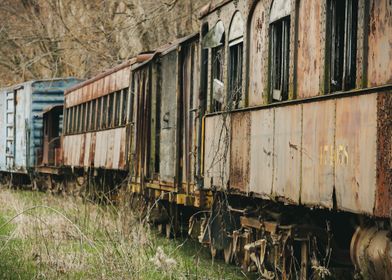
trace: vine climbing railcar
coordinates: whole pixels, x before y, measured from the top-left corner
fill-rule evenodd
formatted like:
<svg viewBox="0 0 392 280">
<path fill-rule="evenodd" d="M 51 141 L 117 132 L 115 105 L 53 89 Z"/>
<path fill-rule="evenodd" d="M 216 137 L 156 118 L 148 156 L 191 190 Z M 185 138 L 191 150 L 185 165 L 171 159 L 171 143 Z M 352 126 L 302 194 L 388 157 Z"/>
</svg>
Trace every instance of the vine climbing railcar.
<svg viewBox="0 0 392 280">
<path fill-rule="evenodd" d="M 35 172 L 46 178 L 44 184 L 55 182 L 68 190 L 75 187 L 100 188 L 112 196 L 121 187 L 151 202 L 158 200 L 154 221 L 169 236 L 178 234 L 185 226 L 189 234 L 211 248 L 213 256 L 222 255 L 226 261 L 240 264 L 245 270 L 257 271 L 266 279 L 324 278 L 332 273 L 338 277 L 349 277 L 345 273 L 354 273 L 366 279 L 387 279 L 392 271 L 391 223 L 392 195 L 392 3 L 388 0 L 227 0 L 213 1 L 202 9 L 200 16 L 200 31 L 138 56 L 98 76 L 67 90 L 65 94 L 63 136 L 56 141 L 56 124 L 62 107 L 49 108 L 44 114 L 43 160 Z"/>
</svg>

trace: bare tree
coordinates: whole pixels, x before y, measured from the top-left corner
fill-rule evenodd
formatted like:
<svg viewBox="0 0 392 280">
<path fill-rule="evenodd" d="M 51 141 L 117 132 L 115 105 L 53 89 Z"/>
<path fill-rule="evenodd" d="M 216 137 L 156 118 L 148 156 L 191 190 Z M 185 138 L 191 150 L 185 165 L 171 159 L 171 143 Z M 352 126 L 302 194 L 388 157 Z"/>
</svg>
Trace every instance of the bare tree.
<svg viewBox="0 0 392 280">
<path fill-rule="evenodd" d="M 1 0 L 0 5 L 0 59 L 0 87 L 30 79 L 47 78 L 63 76 L 72 76 L 87 78 L 98 73 L 107 68 L 119 63 L 143 50 L 151 50 L 174 39 L 198 30 L 197 13 L 201 6 L 210 1 L 206 0 L 189 1 L 177 0 Z"/>
</svg>

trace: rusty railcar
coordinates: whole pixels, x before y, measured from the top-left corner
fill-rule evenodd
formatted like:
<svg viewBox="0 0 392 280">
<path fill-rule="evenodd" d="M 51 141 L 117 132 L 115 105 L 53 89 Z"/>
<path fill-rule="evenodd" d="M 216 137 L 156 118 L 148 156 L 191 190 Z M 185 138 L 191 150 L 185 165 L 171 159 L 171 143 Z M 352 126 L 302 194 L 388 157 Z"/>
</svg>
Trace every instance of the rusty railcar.
<svg viewBox="0 0 392 280">
<path fill-rule="evenodd" d="M 136 96 L 134 116 L 136 127 L 133 133 L 132 190 L 179 205 L 208 210 L 194 213 L 188 222 L 191 234 L 197 232 L 200 241 L 211 246 L 213 252 L 222 251 L 227 262 L 237 261 L 246 269 L 256 269 L 267 279 L 298 277 L 305 278 L 330 272 L 329 266 L 346 267 L 366 278 L 387 279 L 391 271 L 390 232 L 392 173 L 391 119 L 392 115 L 392 47 L 391 2 L 387 0 L 374 1 L 354 0 L 277 0 L 271 1 L 227 0 L 213 1 L 201 10 L 201 25 L 196 64 L 199 74 L 189 76 L 184 72 L 188 40 L 164 48 L 149 61 L 135 69 L 134 83 Z M 184 125 L 193 110 L 198 113 L 190 151 L 186 150 L 189 133 Z M 197 85 L 193 95 L 194 108 L 185 109 L 187 92 L 183 87 L 195 81 Z M 176 211 L 169 210 L 172 217 L 176 216 Z M 184 155 L 194 157 L 187 161 Z"/>
<path fill-rule="evenodd" d="M 73 178 L 78 180 L 68 180 L 67 185 L 73 185 L 76 181 L 79 186 L 85 186 L 89 180 L 97 179 L 96 184 L 100 186 L 106 181 L 115 184 L 123 179 L 126 175 L 128 167 L 127 148 L 129 124 L 130 100 L 130 68 L 137 60 L 131 59 L 66 91 L 64 99 L 64 125 L 62 143 L 62 162 L 66 173 L 74 174 Z"/>
<path fill-rule="evenodd" d="M 209 201 L 201 199 L 197 186 L 201 179 L 200 161 L 202 156 L 201 135 L 203 114 L 200 109 L 202 100 L 199 99 L 199 59 L 200 53 L 199 34 L 193 34 L 160 47 L 152 53 L 150 58 L 142 63 L 135 65 L 132 69 L 132 87 L 134 108 L 131 121 L 134 125 L 131 135 L 131 166 L 130 173 L 132 191 L 140 193 L 145 193 L 151 198 L 163 197 L 162 201 L 169 202 L 166 206 L 169 212 L 176 212 L 179 206 L 199 207 Z M 170 235 L 171 224 L 167 222 L 167 231 Z"/>
</svg>

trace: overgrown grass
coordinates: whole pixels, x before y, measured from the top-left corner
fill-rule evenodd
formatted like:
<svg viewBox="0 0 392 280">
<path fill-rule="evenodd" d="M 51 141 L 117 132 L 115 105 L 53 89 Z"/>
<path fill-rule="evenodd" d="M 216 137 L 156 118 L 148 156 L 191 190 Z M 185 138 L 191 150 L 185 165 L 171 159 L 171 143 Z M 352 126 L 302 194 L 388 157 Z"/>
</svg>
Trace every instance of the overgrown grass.
<svg viewBox="0 0 392 280">
<path fill-rule="evenodd" d="M 142 215 L 132 210 L 127 205 L 115 207 L 111 206 L 100 206 L 96 204 L 82 201 L 80 197 L 63 197 L 50 195 L 45 193 L 0 189 L 0 279 L 189 279 L 242 279 L 246 276 L 236 267 L 226 265 L 220 261 L 212 261 L 207 251 L 196 242 L 186 239 L 169 240 L 159 235 L 146 222 Z"/>
</svg>

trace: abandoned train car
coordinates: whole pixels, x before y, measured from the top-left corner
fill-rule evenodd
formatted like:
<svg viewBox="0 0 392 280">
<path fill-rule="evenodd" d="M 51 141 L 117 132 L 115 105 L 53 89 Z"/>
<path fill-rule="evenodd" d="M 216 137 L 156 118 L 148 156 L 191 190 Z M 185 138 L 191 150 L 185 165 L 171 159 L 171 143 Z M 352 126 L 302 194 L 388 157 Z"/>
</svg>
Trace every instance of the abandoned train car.
<svg viewBox="0 0 392 280">
<path fill-rule="evenodd" d="M 27 82 L 0 90 L 0 173 L 3 178 L 7 178 L 11 176 L 15 182 L 29 182 L 34 172 L 34 168 L 42 161 L 42 129 L 43 125 L 42 116 L 43 111 L 49 106 L 59 105 L 63 104 L 64 90 L 80 81 L 80 80 L 73 78 L 62 79 L 40 80 Z"/>
<path fill-rule="evenodd" d="M 392 272 L 391 214 L 392 197 L 392 2 L 388 0 L 214 0 L 202 9 L 200 16 L 200 31 L 165 45 L 152 52 L 142 54 L 106 72 L 66 90 L 63 104 L 62 97 L 45 110 L 40 102 L 39 112 L 14 123 L 16 113 L 12 111 L 24 95 L 17 92 L 19 87 L 0 95 L 0 129 L 4 128 L 0 148 L 0 166 L 12 166 L 21 173 L 38 164 L 37 172 L 56 176 L 68 188 L 73 184 L 89 187 L 122 185 L 156 205 L 160 210 L 154 221 L 170 237 L 186 226 L 189 234 L 210 248 L 213 256 L 223 255 L 226 262 L 235 263 L 268 279 L 304 279 L 327 276 L 335 269 L 336 273 L 354 273 L 366 279 L 387 279 Z M 23 158 L 18 164 L 13 139 L 21 139 Z M 43 138 L 42 152 L 37 153 L 33 135 Z M 32 133 L 30 127 L 41 125 L 44 118 L 43 134 Z M 38 120 L 31 126 L 30 119 Z"/>
<path fill-rule="evenodd" d="M 134 160 L 132 190 L 169 202 L 167 227 L 172 227 L 178 211 L 185 206 L 195 209 L 208 209 L 190 216 L 188 232 L 197 233 L 200 241 L 211 246 L 213 253 L 222 251 L 227 262 L 237 261 L 245 268 L 257 270 L 266 277 L 290 278 L 296 270 L 303 280 L 319 272 L 315 269 L 335 266 L 353 268 L 365 278 L 386 279 L 390 269 L 390 232 L 392 172 L 391 118 L 392 114 L 392 28 L 391 19 L 392 5 L 390 1 L 336 0 L 273 0 L 260 1 L 239 0 L 235 1 L 213 1 L 202 10 L 199 46 L 195 48 L 199 60 L 194 62 L 199 74 L 186 72 L 188 41 L 161 53 L 135 70 L 135 105 Z M 185 87 L 194 82 L 193 101 L 189 101 Z M 196 122 L 191 126 L 189 122 L 193 117 Z"/>
<path fill-rule="evenodd" d="M 131 59 L 101 74 L 71 88 L 65 92 L 64 103 L 64 112 L 65 118 L 62 151 L 62 158 L 63 172 L 74 176 L 68 176 L 65 185 L 69 187 L 73 184 L 84 185 L 91 179 L 97 179 L 96 186 L 104 186 L 105 182 L 118 183 L 125 178 L 128 167 L 128 150 L 127 141 L 129 132 L 130 92 L 130 69 L 137 59 Z"/>
</svg>

